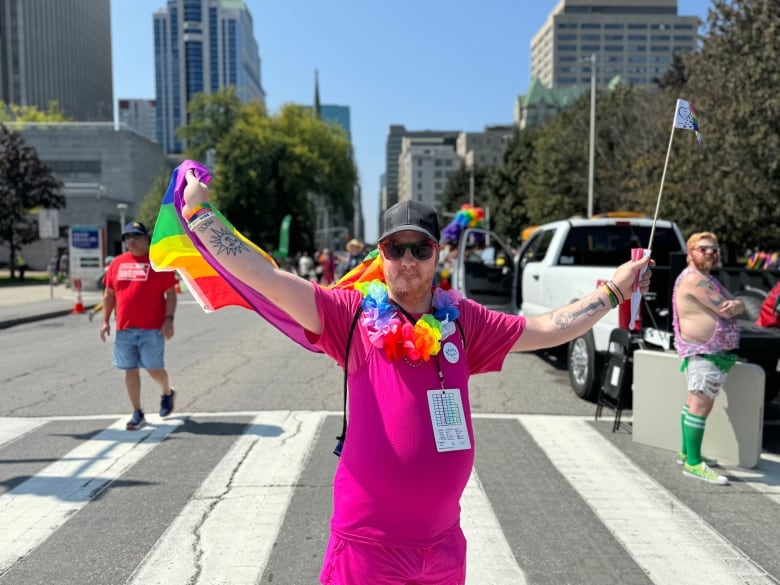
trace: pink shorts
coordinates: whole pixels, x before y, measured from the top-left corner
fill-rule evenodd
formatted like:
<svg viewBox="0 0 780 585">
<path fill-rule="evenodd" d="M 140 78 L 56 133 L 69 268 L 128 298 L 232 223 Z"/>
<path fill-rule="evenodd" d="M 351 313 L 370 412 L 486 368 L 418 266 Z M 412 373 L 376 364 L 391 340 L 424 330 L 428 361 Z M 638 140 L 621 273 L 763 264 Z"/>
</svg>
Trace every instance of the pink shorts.
<svg viewBox="0 0 780 585">
<path fill-rule="evenodd" d="M 411 547 L 388 547 L 375 542 L 346 539 L 332 532 L 327 548 L 319 581 L 324 585 L 429 585 L 464 585 L 466 577 L 466 540 L 460 527 L 456 526 L 431 545 L 423 548 Z"/>
</svg>

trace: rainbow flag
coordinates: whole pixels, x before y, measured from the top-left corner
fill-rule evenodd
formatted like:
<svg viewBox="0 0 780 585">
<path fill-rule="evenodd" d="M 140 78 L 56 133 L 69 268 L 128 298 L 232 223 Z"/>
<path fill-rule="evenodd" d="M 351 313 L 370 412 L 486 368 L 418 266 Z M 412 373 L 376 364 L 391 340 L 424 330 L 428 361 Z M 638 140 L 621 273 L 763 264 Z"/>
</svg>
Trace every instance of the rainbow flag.
<svg viewBox="0 0 780 585">
<path fill-rule="evenodd" d="M 254 311 L 285 335 L 305 348 L 313 352 L 321 352 L 306 337 L 302 327 L 260 293 L 233 276 L 219 264 L 204 245 L 186 229 L 186 223 L 181 214 L 186 173 L 192 169 L 198 179 L 206 183 L 210 181 L 209 170 L 196 161 L 186 160 L 174 170 L 163 200 L 154 229 L 150 249 L 150 261 L 156 271 L 176 271 L 204 310 L 210 312 L 228 306 L 240 306 Z M 361 263 L 331 286 L 348 289 L 354 288 L 357 283 L 378 279 L 384 281 L 380 254 L 375 249 Z M 276 266 L 274 258 L 243 236 L 216 208 L 214 212 L 236 236 L 256 251 L 271 264 Z"/>
</svg>

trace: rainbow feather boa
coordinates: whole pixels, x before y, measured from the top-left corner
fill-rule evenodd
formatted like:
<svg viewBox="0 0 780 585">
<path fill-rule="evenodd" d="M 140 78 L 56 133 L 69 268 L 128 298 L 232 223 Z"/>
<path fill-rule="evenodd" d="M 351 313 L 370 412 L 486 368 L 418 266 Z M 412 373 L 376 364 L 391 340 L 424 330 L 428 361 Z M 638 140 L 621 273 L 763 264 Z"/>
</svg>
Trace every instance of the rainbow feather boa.
<svg viewBox="0 0 780 585">
<path fill-rule="evenodd" d="M 370 342 L 377 348 L 383 348 L 389 360 L 396 360 L 406 357 L 411 360 L 421 360 L 428 361 L 431 355 L 439 354 L 442 341 L 454 333 L 456 327 L 454 322 L 460 315 L 457 306 L 463 297 L 459 291 L 453 289 L 445 291 L 440 288 L 434 290 L 432 305 L 433 314 L 423 314 L 414 325 L 399 317 L 397 306 L 390 301 L 387 285 L 379 280 L 374 281 L 357 283 L 355 287 L 363 294 L 361 324 L 366 328 Z"/>
</svg>

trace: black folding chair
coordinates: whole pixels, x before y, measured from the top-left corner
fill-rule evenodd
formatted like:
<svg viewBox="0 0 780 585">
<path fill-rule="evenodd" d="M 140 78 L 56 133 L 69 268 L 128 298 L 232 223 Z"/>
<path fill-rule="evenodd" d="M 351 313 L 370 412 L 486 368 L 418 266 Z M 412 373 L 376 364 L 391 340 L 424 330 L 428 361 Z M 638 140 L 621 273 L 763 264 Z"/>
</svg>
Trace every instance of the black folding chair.
<svg viewBox="0 0 780 585">
<path fill-rule="evenodd" d="M 633 361 L 631 354 L 632 338 L 629 330 L 618 328 L 611 332 L 609 341 L 608 358 L 604 368 L 602 382 L 598 392 L 595 419 L 598 420 L 602 413 L 602 408 L 606 406 L 614 410 L 615 416 L 612 429 L 613 434 L 619 429 L 621 421 L 621 414 L 628 401 Z"/>
</svg>

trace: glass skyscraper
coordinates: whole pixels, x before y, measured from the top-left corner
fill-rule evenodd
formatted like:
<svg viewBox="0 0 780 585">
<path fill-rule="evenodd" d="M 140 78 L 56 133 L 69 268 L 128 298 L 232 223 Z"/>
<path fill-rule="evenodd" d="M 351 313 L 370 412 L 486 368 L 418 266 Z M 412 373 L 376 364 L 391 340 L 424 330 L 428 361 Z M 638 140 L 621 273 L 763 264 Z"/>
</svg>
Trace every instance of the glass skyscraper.
<svg viewBox="0 0 780 585">
<path fill-rule="evenodd" d="M 187 104 L 196 93 L 212 93 L 228 86 L 235 86 L 238 98 L 245 102 L 253 100 L 265 103 L 265 95 L 261 81 L 261 64 L 257 43 L 254 37 L 251 13 L 242 0 L 168 0 L 167 6 L 154 15 L 154 46 L 156 79 L 157 138 L 166 153 L 180 153 L 183 147 L 174 130 L 187 123 Z"/>
</svg>

